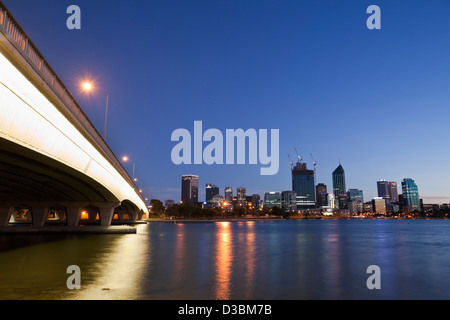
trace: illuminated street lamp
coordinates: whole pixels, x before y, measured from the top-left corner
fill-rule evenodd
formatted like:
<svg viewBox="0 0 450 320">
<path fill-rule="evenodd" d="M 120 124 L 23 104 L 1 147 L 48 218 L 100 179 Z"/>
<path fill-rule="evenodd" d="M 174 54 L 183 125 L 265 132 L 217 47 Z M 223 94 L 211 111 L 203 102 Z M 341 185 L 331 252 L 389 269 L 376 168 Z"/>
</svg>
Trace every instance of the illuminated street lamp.
<svg viewBox="0 0 450 320">
<path fill-rule="evenodd" d="M 138 179 L 135 176 L 135 162 L 133 162 L 133 171 L 132 178 L 134 182 L 137 182 Z M 122 157 L 122 161 L 126 163 L 127 162 L 129 161 L 129 157 L 125 155 L 125 156 Z"/>
<path fill-rule="evenodd" d="M 94 85 L 90 82 L 86 81 L 87 82 L 82 83 L 82 87 L 86 92 L 97 91 L 102 93 L 106 95 L 106 106 L 105 119 L 104 134 L 104 138 L 106 142 L 106 134 L 107 122 L 108 110 L 109 98 L 109 94 L 93 86 Z"/>
</svg>

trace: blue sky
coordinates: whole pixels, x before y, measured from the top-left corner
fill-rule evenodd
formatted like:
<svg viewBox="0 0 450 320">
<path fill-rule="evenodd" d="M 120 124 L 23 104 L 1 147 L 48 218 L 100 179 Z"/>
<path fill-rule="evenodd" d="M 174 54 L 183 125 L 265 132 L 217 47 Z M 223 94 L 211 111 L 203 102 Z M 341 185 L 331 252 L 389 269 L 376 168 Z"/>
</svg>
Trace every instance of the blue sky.
<svg viewBox="0 0 450 320">
<path fill-rule="evenodd" d="M 404 178 L 414 178 L 426 203 L 450 201 L 449 138 L 448 122 L 450 118 L 450 21 L 448 17 L 450 2 L 445 0 L 421 1 L 310 0 L 306 1 L 244 0 L 95 1 L 77 0 L 3 0 L 7 6 L 78 101 L 99 131 L 103 133 L 105 98 L 101 95 L 86 97 L 79 89 L 80 80 L 87 77 L 95 79 L 98 86 L 110 94 L 107 141 L 118 157 L 127 154 L 135 163 L 136 173 L 148 198 L 179 200 L 182 174 L 199 174 L 202 201 L 205 183 L 215 183 L 223 190 L 225 186 L 245 186 L 250 194 L 291 189 L 288 153 L 295 159 L 294 146 L 312 169 L 311 152 L 317 162 L 317 182 L 324 182 L 332 191 L 331 174 L 340 161 L 346 171 L 347 187 L 363 189 L 366 201 L 376 195 L 376 180 L 384 179 L 400 182 Z M 259 176 L 260 165 L 173 165 L 170 153 L 175 144 L 170 138 L 174 129 L 185 128 L 192 131 L 195 120 L 203 121 L 203 129 L 280 129 L 280 170 L 276 176 Z M 367 7 L 373 3 L 381 8 L 382 27 L 379 31 L 366 29 Z M 82 30 L 68 30 L 66 8 L 74 3 L 81 8 Z M 124 166 L 132 173 L 130 163 Z"/>
</svg>

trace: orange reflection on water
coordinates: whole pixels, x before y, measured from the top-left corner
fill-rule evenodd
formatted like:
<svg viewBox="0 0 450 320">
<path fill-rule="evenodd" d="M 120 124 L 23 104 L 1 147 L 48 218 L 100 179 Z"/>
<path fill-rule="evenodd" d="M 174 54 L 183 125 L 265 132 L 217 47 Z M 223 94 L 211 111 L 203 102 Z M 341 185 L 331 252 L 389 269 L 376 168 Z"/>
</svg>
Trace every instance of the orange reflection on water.
<svg viewBox="0 0 450 320">
<path fill-rule="evenodd" d="M 256 259 L 256 246 L 254 226 L 255 222 L 253 221 L 247 221 L 246 244 L 246 277 L 247 281 L 246 286 L 246 299 L 251 299 L 253 293 L 255 277 Z"/>
<path fill-rule="evenodd" d="M 177 231 L 176 235 L 177 235 L 176 239 L 175 248 L 175 265 L 174 276 L 175 286 L 181 286 L 183 279 L 184 272 L 185 254 L 185 225 L 181 223 L 176 225 Z"/>
<path fill-rule="evenodd" d="M 231 269 L 233 260 L 232 253 L 232 238 L 230 222 L 221 222 L 217 224 L 218 228 L 217 234 L 216 249 L 216 300 L 229 300 L 231 291 Z"/>
</svg>

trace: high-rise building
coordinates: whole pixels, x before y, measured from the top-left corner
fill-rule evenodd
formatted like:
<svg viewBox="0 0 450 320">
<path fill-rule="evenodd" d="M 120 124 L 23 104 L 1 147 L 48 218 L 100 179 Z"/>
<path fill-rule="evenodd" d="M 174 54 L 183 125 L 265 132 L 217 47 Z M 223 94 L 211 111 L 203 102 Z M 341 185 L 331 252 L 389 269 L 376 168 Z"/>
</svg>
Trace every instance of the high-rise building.
<svg viewBox="0 0 450 320">
<path fill-rule="evenodd" d="M 198 189 L 199 177 L 195 175 L 183 175 L 182 178 L 181 199 L 182 202 L 185 203 L 197 204 L 198 202 Z"/>
<path fill-rule="evenodd" d="M 233 196 L 233 191 L 232 187 L 228 186 L 226 187 L 225 188 L 225 195 L 224 200 L 230 203 L 232 202 Z"/>
<path fill-rule="evenodd" d="M 210 184 L 206 184 L 206 202 L 207 204 L 211 204 L 213 203 L 212 199 L 218 195 L 219 195 L 220 191 L 218 186 Z"/>
<path fill-rule="evenodd" d="M 398 189 L 397 182 L 389 182 L 389 191 L 391 203 L 395 203 L 399 201 L 398 196 Z"/>
<path fill-rule="evenodd" d="M 413 180 L 409 178 L 405 178 L 402 182 L 402 191 L 403 201 L 404 207 L 403 207 L 406 212 L 409 213 L 416 211 L 420 211 L 420 200 L 419 195 L 418 188 L 416 184 Z"/>
<path fill-rule="evenodd" d="M 308 170 L 306 164 L 299 161 L 292 171 L 292 188 L 296 195 L 297 207 L 298 209 L 307 208 L 311 208 L 315 207 L 316 203 L 315 196 L 315 179 L 314 170 Z"/>
<path fill-rule="evenodd" d="M 398 194 L 397 183 L 391 181 L 381 180 L 377 182 L 378 197 L 384 198 L 388 204 L 390 203 L 394 203 L 398 202 Z"/>
<path fill-rule="evenodd" d="M 363 191 L 358 189 L 349 189 L 348 192 L 347 191 L 349 201 L 354 202 L 364 202 L 363 197 Z"/>
<path fill-rule="evenodd" d="M 264 206 L 268 208 L 278 207 L 281 208 L 281 196 L 279 192 L 265 192 L 264 197 Z"/>
<path fill-rule="evenodd" d="M 334 170 L 332 174 L 333 186 L 333 192 L 336 197 L 337 197 L 342 194 L 346 194 L 345 172 L 341 164 L 339 164 L 339 166 Z"/>
<path fill-rule="evenodd" d="M 385 180 L 381 180 L 377 182 L 377 185 L 378 197 L 386 200 L 386 202 L 390 203 L 390 191 L 389 182 Z"/>
<path fill-rule="evenodd" d="M 347 193 L 348 197 L 349 205 L 349 209 L 353 209 L 353 212 L 356 205 L 356 209 L 359 213 L 363 212 L 364 208 L 363 205 L 364 207 L 363 191 L 358 189 L 349 189 Z"/>
<path fill-rule="evenodd" d="M 319 207 L 324 207 L 328 206 L 328 197 L 329 193 L 325 192 L 323 192 L 319 194 L 317 201 L 316 201 Z"/>
<path fill-rule="evenodd" d="M 320 195 L 323 194 L 321 193 L 327 194 L 327 187 L 325 184 L 321 183 L 319 183 L 316 187 L 316 203 L 317 207 L 324 206 L 326 206 L 325 202 L 323 200 L 327 198 Z"/>
<path fill-rule="evenodd" d="M 285 211 L 289 211 L 292 212 L 297 210 L 297 206 L 296 195 L 295 191 L 283 191 L 281 194 L 281 206 Z"/>
<path fill-rule="evenodd" d="M 386 202 L 387 204 L 387 199 L 386 199 L 382 197 L 377 197 L 372 200 L 372 207 L 373 213 L 379 214 L 386 215 L 387 211 Z"/>
<path fill-rule="evenodd" d="M 338 208 L 341 209 L 348 209 L 348 196 L 345 192 L 345 194 L 340 194 L 337 196 Z"/>
<path fill-rule="evenodd" d="M 237 205 L 240 206 L 244 206 L 245 208 L 246 202 L 246 188 L 244 187 L 240 187 L 238 188 L 237 189 Z"/>
</svg>

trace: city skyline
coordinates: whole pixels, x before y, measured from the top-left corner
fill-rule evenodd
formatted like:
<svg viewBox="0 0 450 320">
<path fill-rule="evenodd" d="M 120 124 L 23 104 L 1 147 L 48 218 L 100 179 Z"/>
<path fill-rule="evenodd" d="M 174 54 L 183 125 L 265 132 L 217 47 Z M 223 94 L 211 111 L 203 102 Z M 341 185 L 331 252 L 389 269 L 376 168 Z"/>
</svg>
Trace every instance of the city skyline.
<svg viewBox="0 0 450 320">
<path fill-rule="evenodd" d="M 109 95 L 108 143 L 118 156 L 127 155 L 134 161 L 136 175 L 147 198 L 176 199 L 180 198 L 179 177 L 187 172 L 193 172 L 213 183 L 221 187 L 245 185 L 249 193 L 289 190 L 290 172 L 288 154 L 295 159 L 294 146 L 311 168 L 313 154 L 317 164 L 316 183 L 323 183 L 332 188 L 331 174 L 340 159 L 346 170 L 346 187 L 362 189 L 368 200 L 377 196 L 376 181 L 384 179 L 398 182 L 409 176 L 419 185 L 421 196 L 427 203 L 450 203 L 450 174 L 446 160 L 450 152 L 444 149 L 450 95 L 448 91 L 450 63 L 445 55 L 450 46 L 446 32 L 450 25 L 444 14 L 450 7 L 450 3 L 436 2 L 427 4 L 409 3 L 407 18 L 402 3 L 379 1 L 383 14 L 382 30 L 369 30 L 365 27 L 367 3 L 353 2 L 330 5 L 328 1 L 288 2 L 283 7 L 267 0 L 260 3 L 223 2 L 167 3 L 146 2 L 137 7 L 118 2 L 80 0 L 77 4 L 82 10 L 82 30 L 70 31 L 65 26 L 68 1 L 56 1 L 46 7 L 32 0 L 4 0 L 6 4 L 39 48 L 99 131 L 104 132 L 104 97 L 100 95 L 85 96 L 79 89 L 80 78 L 91 78 Z M 205 126 L 223 130 L 227 128 L 263 128 L 280 130 L 280 172 L 272 177 L 260 177 L 258 165 L 206 166 L 176 166 L 170 160 L 171 132 L 178 128 L 189 128 L 195 120 L 202 120 Z M 392 138 L 388 144 L 380 138 L 379 132 L 389 132 Z M 144 34 L 146 42 L 133 41 L 127 36 Z M 117 27 L 117 17 L 134 19 Z M 131 163 L 123 165 L 131 173 Z M 424 22 L 423 16 L 435 17 Z M 334 140 L 338 131 L 340 141 Z"/>
<path fill-rule="evenodd" d="M 367 204 L 371 203 L 374 208 L 378 207 L 383 203 L 381 212 L 386 213 L 387 207 L 402 205 L 408 213 L 416 210 L 420 210 L 423 205 L 440 205 L 449 203 L 426 203 L 420 195 L 417 185 L 413 179 L 409 178 L 405 178 L 401 180 L 401 188 L 399 196 L 399 185 L 396 181 L 377 180 L 377 187 L 378 195 L 369 199 L 364 199 L 364 191 L 359 189 L 349 189 L 342 193 L 340 189 L 342 180 L 345 180 L 344 169 L 340 163 L 338 168 L 334 170 L 332 176 L 337 180 L 338 188 L 334 187 L 334 193 L 328 193 L 326 184 L 318 183 L 314 186 L 315 194 L 315 201 L 314 205 L 306 205 L 301 201 L 299 202 L 298 194 L 293 190 L 273 191 L 266 191 L 261 194 L 257 193 L 247 193 L 247 189 L 243 186 L 236 188 L 236 195 L 232 186 L 225 186 L 222 196 L 219 186 L 209 183 L 205 183 L 205 200 L 202 201 L 198 186 L 199 176 L 191 175 L 183 175 L 181 189 L 182 199 L 180 203 L 188 202 L 193 203 L 202 203 L 206 205 L 230 205 L 234 198 L 238 203 L 245 203 L 247 197 L 256 197 L 263 199 L 264 206 L 271 208 L 277 206 L 284 209 L 289 208 L 290 212 L 292 207 L 291 202 L 295 204 L 296 210 L 330 207 L 329 201 L 333 202 L 332 208 L 351 211 L 361 209 L 358 203 L 363 204 Z M 196 202 L 183 200 L 183 194 L 185 194 L 185 180 L 194 176 L 196 180 Z M 306 164 L 303 164 L 299 161 L 295 167 L 292 167 L 292 190 L 297 186 L 294 184 L 296 175 L 309 175 Z M 302 200 L 306 194 L 307 199 L 308 188 L 302 187 L 300 190 Z M 351 202 L 355 202 L 354 209 L 348 208 Z M 167 199 L 163 200 L 159 200 L 174 203 L 173 199 Z M 337 190 L 338 195 L 334 194 Z"/>
</svg>

